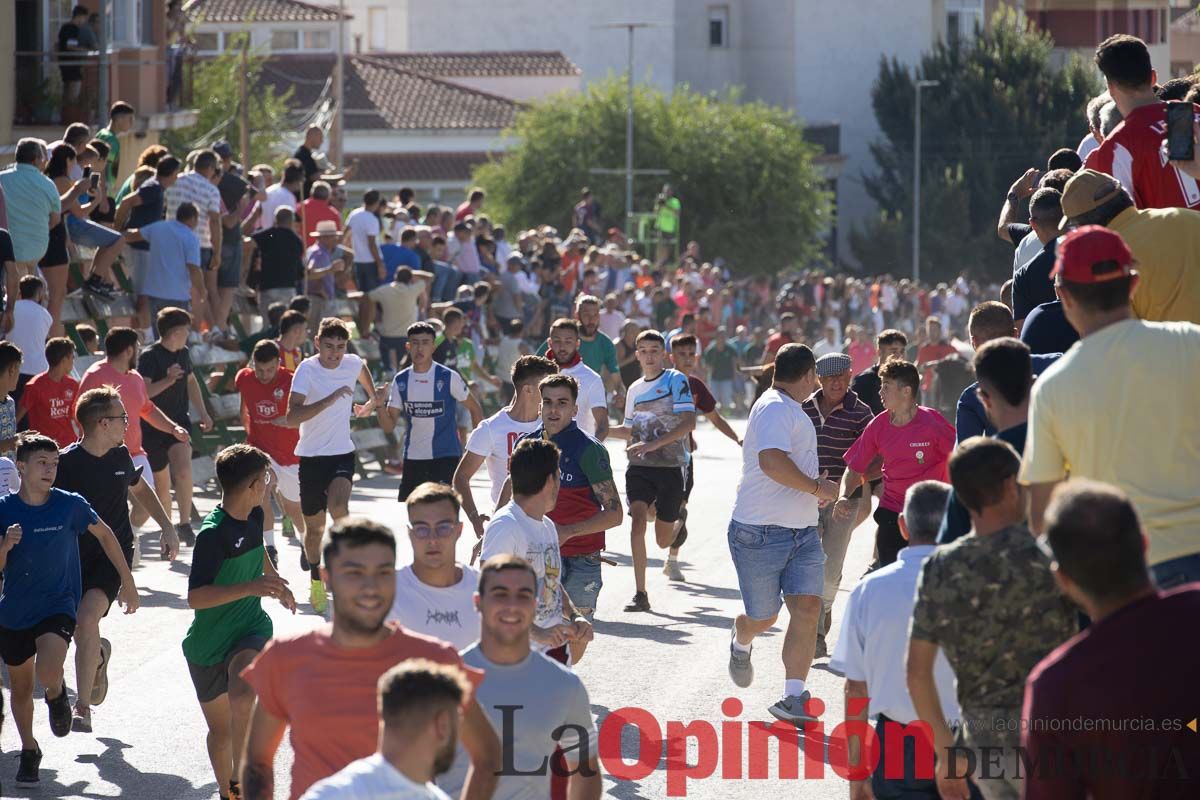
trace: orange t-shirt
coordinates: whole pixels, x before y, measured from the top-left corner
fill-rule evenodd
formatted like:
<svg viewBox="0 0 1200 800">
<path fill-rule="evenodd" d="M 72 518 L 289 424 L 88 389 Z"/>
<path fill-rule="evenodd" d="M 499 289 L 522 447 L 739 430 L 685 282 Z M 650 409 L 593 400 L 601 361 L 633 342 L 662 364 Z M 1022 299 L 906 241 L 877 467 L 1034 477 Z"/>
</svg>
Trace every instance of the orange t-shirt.
<svg viewBox="0 0 1200 800">
<path fill-rule="evenodd" d="M 289 800 L 298 800 L 314 783 L 375 752 L 378 742 L 377 682 L 388 669 L 403 661 L 422 658 L 463 669 L 476 688 L 483 680 L 483 672 L 466 666 L 452 646 L 437 639 L 410 632 L 394 622 L 387 623 L 394 634 L 372 648 L 344 648 L 333 644 L 331 624 L 294 636 L 273 639 L 240 675 L 254 688 L 263 710 L 290 725 L 289 738 L 294 754 Z"/>
</svg>

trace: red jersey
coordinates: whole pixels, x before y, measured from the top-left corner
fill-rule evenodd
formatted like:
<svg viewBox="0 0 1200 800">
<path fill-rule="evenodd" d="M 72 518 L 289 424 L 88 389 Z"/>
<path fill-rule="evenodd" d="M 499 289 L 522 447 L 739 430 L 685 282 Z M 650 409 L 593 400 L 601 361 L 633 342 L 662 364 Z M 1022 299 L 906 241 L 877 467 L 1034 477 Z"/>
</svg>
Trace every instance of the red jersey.
<svg viewBox="0 0 1200 800">
<path fill-rule="evenodd" d="M 1105 141 L 1089 154 L 1085 163 L 1085 167 L 1114 176 L 1131 195 L 1138 208 L 1200 208 L 1200 183 L 1169 163 L 1166 148 L 1166 102 L 1156 102 L 1136 109 L 1115 128 Z M 1200 107 L 1193 104 L 1196 119 L 1200 122 Z"/>
<path fill-rule="evenodd" d="M 264 384 L 259 381 L 251 367 L 240 369 L 235 378 L 235 385 L 241 396 L 247 420 L 247 442 L 265 452 L 280 466 L 291 466 L 299 463 L 299 458 L 296 454 L 299 438 L 299 428 L 282 427 L 271 421 L 286 418 L 287 402 L 294 374 L 281 366 L 271 384 Z"/>
<path fill-rule="evenodd" d="M 333 221 L 340 229 L 342 225 L 342 220 L 339 212 L 326 201 L 311 197 L 300 204 L 299 213 L 304 233 L 304 243 L 306 248 L 316 243 L 316 228 L 319 221 Z"/>
<path fill-rule="evenodd" d="M 26 410 L 27 429 L 37 431 L 51 437 L 64 449 L 78 439 L 72 423 L 74 402 L 79 393 L 79 382 L 69 375 L 56 382 L 51 379 L 47 371 L 30 378 L 21 396 L 19 407 Z"/>
</svg>

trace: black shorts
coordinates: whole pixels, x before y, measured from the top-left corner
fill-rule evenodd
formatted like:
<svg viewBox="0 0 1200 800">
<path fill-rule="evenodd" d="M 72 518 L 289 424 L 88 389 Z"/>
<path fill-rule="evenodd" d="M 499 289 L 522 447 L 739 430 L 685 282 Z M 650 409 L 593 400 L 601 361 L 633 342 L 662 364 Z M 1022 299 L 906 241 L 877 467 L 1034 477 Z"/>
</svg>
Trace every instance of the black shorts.
<svg viewBox="0 0 1200 800">
<path fill-rule="evenodd" d="M 672 523 L 678 521 L 680 509 L 684 499 L 686 467 L 651 467 L 639 465 L 630 465 L 626 471 L 626 495 L 630 504 L 640 501 L 648 504 L 656 504 L 658 520 Z"/>
<path fill-rule="evenodd" d="M 69 643 L 72 639 L 76 623 L 74 618 L 65 614 L 56 614 L 43 619 L 30 628 L 17 630 L 0 627 L 0 657 L 8 666 L 20 666 L 36 654 L 36 640 L 41 636 L 52 633 L 59 636 Z"/>
<path fill-rule="evenodd" d="M 211 665 L 198 665 L 188 661 L 188 668 L 199 702 L 207 703 L 228 692 L 229 672 L 230 664 L 234 657 L 241 652 L 249 650 L 261 652 L 268 642 L 268 638 L 257 635 L 249 635 L 237 641 L 230 650 L 222 662 Z"/>
<path fill-rule="evenodd" d="M 90 559 L 86 562 L 81 564 L 81 597 L 92 589 L 99 589 L 103 591 L 110 606 L 116 600 L 121 584 L 121 579 L 119 574 L 108 558 L 101 554 L 98 558 Z M 128 565 L 132 567 L 134 550 L 132 545 L 127 548 L 122 545 L 122 552 Z"/>
<path fill-rule="evenodd" d="M 173 435 L 144 425 L 143 430 L 143 446 L 152 472 L 157 473 L 167 469 L 169 465 L 169 451 L 175 444 L 186 444 L 181 442 Z M 185 429 L 190 426 L 184 425 Z"/>
<path fill-rule="evenodd" d="M 39 261 L 38 265 L 43 268 L 67 267 L 70 260 L 68 249 L 68 239 L 65 220 L 50 230 L 48 243 L 46 252 Z"/>
<path fill-rule="evenodd" d="M 694 487 L 695 458 L 693 457 L 684 468 L 686 472 L 686 477 L 683 500 L 685 504 L 690 501 L 690 496 Z"/>
<path fill-rule="evenodd" d="M 402 478 L 398 495 L 400 502 L 404 502 L 410 493 L 423 483 L 432 482 L 450 485 L 456 468 L 459 461 L 459 457 L 445 457 L 426 460 L 407 460 L 403 461 Z"/>
<path fill-rule="evenodd" d="M 328 488 L 334 479 L 343 478 L 352 482 L 356 463 L 355 455 L 353 451 L 344 454 L 321 456 L 301 456 L 299 464 L 299 479 L 302 513 L 306 516 L 313 516 L 324 512 L 328 506 Z"/>
</svg>

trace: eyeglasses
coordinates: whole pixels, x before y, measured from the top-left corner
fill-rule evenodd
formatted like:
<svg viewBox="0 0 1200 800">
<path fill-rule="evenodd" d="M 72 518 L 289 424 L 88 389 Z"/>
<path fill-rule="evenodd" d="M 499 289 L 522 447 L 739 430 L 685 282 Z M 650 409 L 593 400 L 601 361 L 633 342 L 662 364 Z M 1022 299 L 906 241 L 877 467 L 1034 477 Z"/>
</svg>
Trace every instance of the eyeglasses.
<svg viewBox="0 0 1200 800">
<path fill-rule="evenodd" d="M 427 540 L 431 538 L 447 538 L 456 534 L 458 530 L 458 524 L 450 522 L 442 522 L 434 526 L 425 524 L 409 525 L 409 530 L 412 535 L 421 540 Z"/>
<path fill-rule="evenodd" d="M 124 414 L 120 415 L 106 416 L 101 418 L 104 420 L 113 420 L 118 419 L 122 420 L 123 424 L 128 425 L 129 419 L 128 414 Z"/>
</svg>

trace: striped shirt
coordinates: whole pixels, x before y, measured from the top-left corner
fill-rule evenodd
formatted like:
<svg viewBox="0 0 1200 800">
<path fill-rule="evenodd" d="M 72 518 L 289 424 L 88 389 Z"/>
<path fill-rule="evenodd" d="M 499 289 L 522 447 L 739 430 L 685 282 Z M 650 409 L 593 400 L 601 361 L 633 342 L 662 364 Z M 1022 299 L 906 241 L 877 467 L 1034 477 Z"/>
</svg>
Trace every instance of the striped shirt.
<svg viewBox="0 0 1200 800">
<path fill-rule="evenodd" d="M 183 202 L 189 202 L 196 206 L 199 213 L 199 220 L 195 229 L 202 249 L 212 249 L 210 221 L 210 214 L 221 214 L 222 208 L 219 190 L 209 179 L 196 172 L 185 172 L 179 176 L 175 183 L 166 190 L 166 219 L 175 220 L 177 210 Z"/>
<path fill-rule="evenodd" d="M 819 390 L 801 404 L 811 419 L 817 434 L 819 469 L 829 473 L 829 479 L 835 482 L 840 481 L 845 469 L 844 455 L 859 437 L 875 414 L 852 390 L 847 392 L 841 404 L 822 420 L 818 403 L 822 391 Z"/>
</svg>

